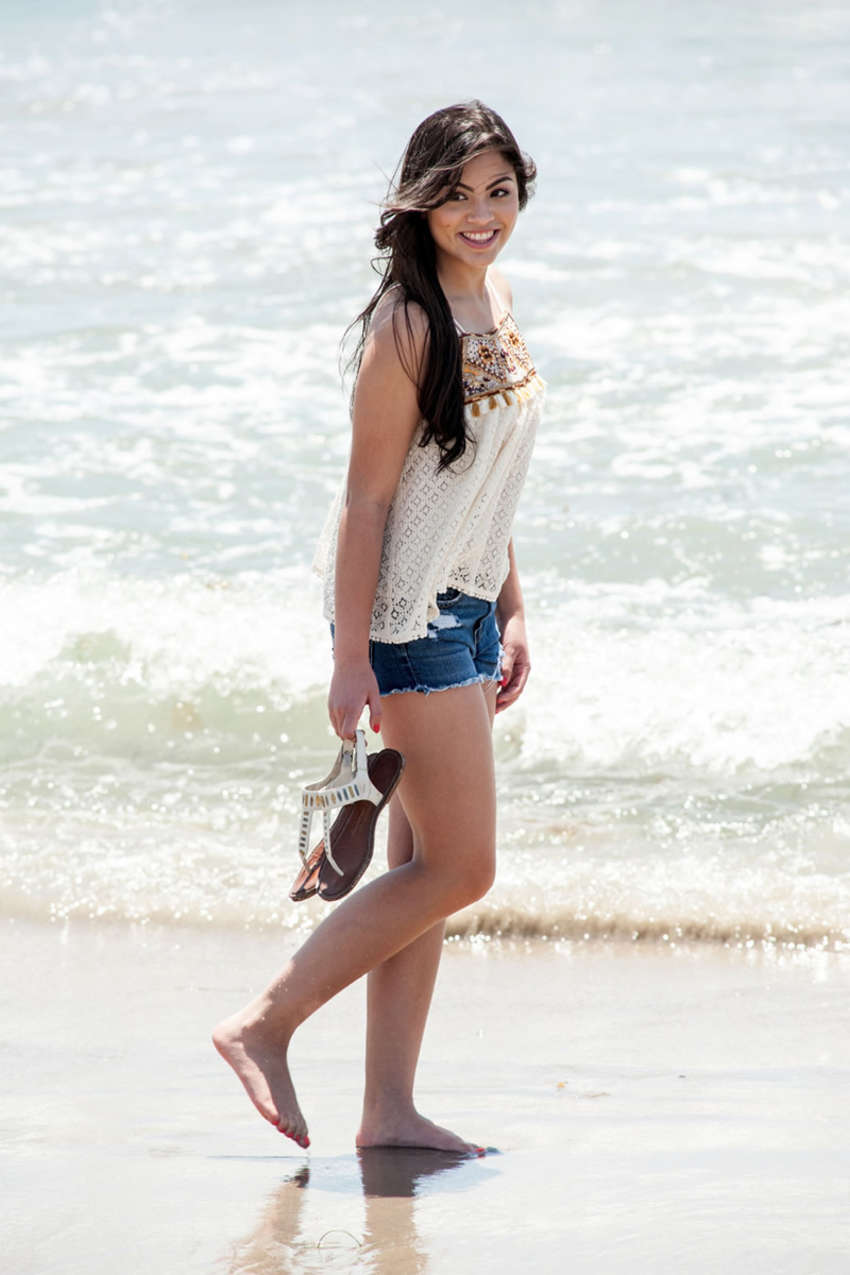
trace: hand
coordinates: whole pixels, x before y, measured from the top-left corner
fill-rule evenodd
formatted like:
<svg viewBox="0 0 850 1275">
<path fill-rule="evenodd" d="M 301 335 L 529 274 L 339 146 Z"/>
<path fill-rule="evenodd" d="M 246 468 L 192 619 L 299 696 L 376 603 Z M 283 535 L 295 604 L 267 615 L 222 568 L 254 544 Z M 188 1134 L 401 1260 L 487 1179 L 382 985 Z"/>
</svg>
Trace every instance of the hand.
<svg viewBox="0 0 850 1275">
<path fill-rule="evenodd" d="M 524 621 L 516 615 L 504 623 L 501 636 L 503 651 L 500 688 L 497 695 L 495 712 L 499 713 L 515 702 L 525 687 L 530 671 L 530 659 Z"/>
<path fill-rule="evenodd" d="M 329 718 L 335 733 L 343 740 L 353 738 L 363 709 L 368 703 L 371 729 L 376 732 L 380 732 L 381 716 L 381 703 L 378 685 L 373 671 L 367 660 L 350 664 L 335 664 L 328 697 Z"/>
</svg>

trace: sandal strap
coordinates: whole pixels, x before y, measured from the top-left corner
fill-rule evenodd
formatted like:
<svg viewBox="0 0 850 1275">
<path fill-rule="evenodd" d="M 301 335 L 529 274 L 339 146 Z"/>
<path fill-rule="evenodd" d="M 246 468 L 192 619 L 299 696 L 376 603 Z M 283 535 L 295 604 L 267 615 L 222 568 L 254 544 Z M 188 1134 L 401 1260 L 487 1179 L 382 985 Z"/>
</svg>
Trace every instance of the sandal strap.
<svg viewBox="0 0 850 1275">
<path fill-rule="evenodd" d="M 333 768 L 325 779 L 303 787 L 301 797 L 302 811 L 297 849 L 302 861 L 306 865 L 313 812 L 322 810 L 323 818 L 324 846 L 327 859 L 339 876 L 345 874 L 334 859 L 331 846 L 331 811 L 361 800 L 369 800 L 374 806 L 382 802 L 384 795 L 372 782 L 368 770 L 365 732 L 357 728 L 354 740 L 343 740 Z"/>
<path fill-rule="evenodd" d="M 305 789 L 302 794 L 302 808 L 315 810 L 336 808 L 367 797 L 361 790 L 362 786 L 354 782 L 343 785 L 343 786 L 321 791 L 310 791 Z"/>
<path fill-rule="evenodd" d="M 330 812 L 326 809 L 323 816 L 324 832 L 324 845 L 326 858 L 338 875 L 343 876 L 343 869 L 338 865 L 333 857 L 331 845 L 331 825 Z"/>
</svg>

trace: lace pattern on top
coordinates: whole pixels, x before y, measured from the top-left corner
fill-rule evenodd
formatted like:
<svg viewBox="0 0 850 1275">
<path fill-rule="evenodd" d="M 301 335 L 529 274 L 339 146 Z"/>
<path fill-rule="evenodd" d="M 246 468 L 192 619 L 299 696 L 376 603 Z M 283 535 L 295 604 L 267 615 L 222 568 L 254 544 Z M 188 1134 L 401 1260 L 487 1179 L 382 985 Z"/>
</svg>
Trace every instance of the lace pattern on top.
<svg viewBox="0 0 850 1275">
<path fill-rule="evenodd" d="M 386 522 L 370 634 L 370 640 L 401 643 L 427 636 L 427 622 L 439 616 L 435 595 L 450 587 L 487 600 L 496 600 L 509 568 L 508 547 L 514 515 L 529 463 L 545 389 L 511 313 L 506 313 L 491 333 L 461 333 L 465 418 L 470 441 L 463 458 L 438 472 L 439 448 L 434 441 L 421 448 L 422 425 L 408 452 Z M 344 478 L 319 542 L 313 568 L 324 577 L 324 614 L 329 621 L 334 619 L 334 569 L 339 522 L 345 491 Z"/>
</svg>

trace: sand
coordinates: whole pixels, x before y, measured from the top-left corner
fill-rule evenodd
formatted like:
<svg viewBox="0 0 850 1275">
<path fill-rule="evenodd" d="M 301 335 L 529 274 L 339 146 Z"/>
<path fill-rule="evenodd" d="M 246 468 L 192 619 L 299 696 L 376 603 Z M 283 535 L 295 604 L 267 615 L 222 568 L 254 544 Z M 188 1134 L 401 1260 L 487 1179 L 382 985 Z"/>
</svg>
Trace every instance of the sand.
<svg viewBox="0 0 850 1275">
<path fill-rule="evenodd" d="M 6 921 L 0 927 L 3 967 L 2 1246 L 4 1272 L 123 1273 L 370 1271 L 395 1274 L 532 1271 L 544 1275 L 740 1271 L 846 1273 L 850 1259 L 850 957 L 837 954 L 603 945 L 448 945 L 420 1070 L 420 1109 L 499 1153 L 458 1165 L 434 1155 L 379 1152 L 359 1158 L 353 1149 L 362 1075 L 363 989 L 356 985 L 304 1027 L 293 1049 L 293 1070 L 313 1137 L 311 1152 L 301 1153 L 261 1121 L 207 1040 L 210 1026 L 265 982 L 285 952 L 279 936 L 86 925 L 48 926 Z"/>
</svg>

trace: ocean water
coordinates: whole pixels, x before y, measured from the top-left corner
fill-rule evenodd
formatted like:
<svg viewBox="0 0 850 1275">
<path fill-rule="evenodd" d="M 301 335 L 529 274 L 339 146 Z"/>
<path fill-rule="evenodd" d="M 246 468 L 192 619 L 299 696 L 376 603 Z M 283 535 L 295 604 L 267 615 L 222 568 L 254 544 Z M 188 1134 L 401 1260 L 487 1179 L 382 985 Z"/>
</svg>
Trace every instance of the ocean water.
<svg viewBox="0 0 850 1275">
<path fill-rule="evenodd" d="M 549 387 L 547 414 L 514 532 L 529 610 L 534 670 L 525 698 L 496 723 L 501 820 L 499 881 L 490 896 L 455 922 L 456 933 L 845 946 L 850 939 L 850 231 L 850 10 L 834 4 L 699 0 L 682 7 L 622 0 L 488 5 L 486 20 L 448 5 L 314 3 L 45 0 L 0 7 L 0 544 L 0 908 L 9 915 L 303 930 L 320 909 L 290 905 L 300 784 L 323 774 L 335 751 L 323 708 L 331 658 L 310 556 L 349 447 L 338 341 L 372 290 L 372 234 L 387 179 L 413 126 L 437 105 L 478 95 L 502 111 L 540 167 L 538 188 L 501 262 L 514 285 L 517 318 Z"/>
</svg>

